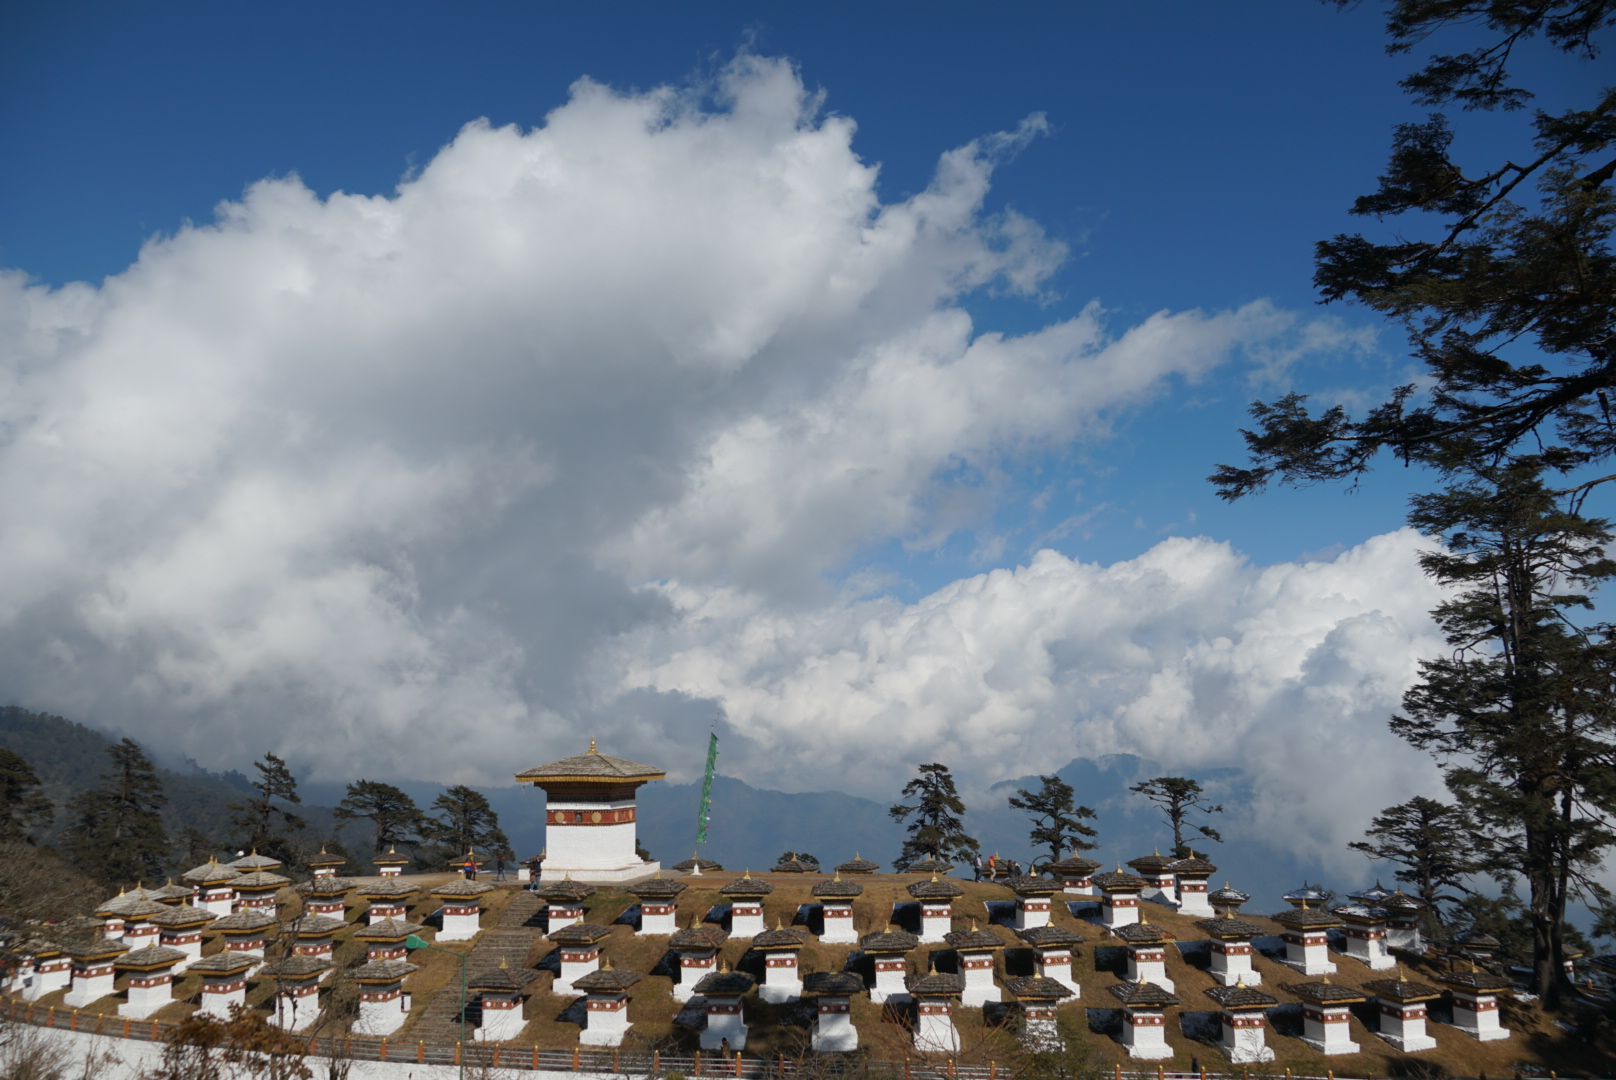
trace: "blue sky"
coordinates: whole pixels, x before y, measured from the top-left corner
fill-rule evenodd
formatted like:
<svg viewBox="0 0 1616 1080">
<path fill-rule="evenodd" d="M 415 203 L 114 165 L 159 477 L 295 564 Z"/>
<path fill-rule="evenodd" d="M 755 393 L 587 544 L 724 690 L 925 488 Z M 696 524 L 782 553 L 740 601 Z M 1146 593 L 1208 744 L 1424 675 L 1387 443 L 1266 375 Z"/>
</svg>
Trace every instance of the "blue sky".
<svg viewBox="0 0 1616 1080">
<path fill-rule="evenodd" d="M 1416 61 L 1386 56 L 1376 10 L 1288 4 L 543 4 L 7 5 L 0 44 L 0 266 L 5 268 L 0 488 L 31 524 L 0 531 L 0 564 L 16 585 L 0 598 L 7 681 L 17 702 L 119 727 L 223 767 L 273 748 L 308 769 L 417 776 L 428 753 L 450 781 L 503 774 L 513 732 L 537 746 L 598 729 L 631 757 L 663 756 L 678 775 L 699 764 L 699 734 L 721 716 L 739 774 L 766 785 L 884 791 L 916 756 L 953 756 L 978 786 L 1087 753 L 1136 752 L 1181 769 L 1238 767 L 1280 778 L 1365 745 L 1377 798 L 1435 783 L 1429 765 L 1388 740 L 1382 724 L 1432 637 L 1412 539 L 1396 532 L 1416 474 L 1386 467 L 1354 493 L 1322 488 L 1221 505 L 1203 479 L 1217 463 L 1238 461 L 1246 404 L 1291 388 L 1361 404 L 1411 376 L 1398 332 L 1359 308 L 1318 309 L 1310 283 L 1313 242 L 1359 226 L 1345 209 L 1374 183 L 1394 124 L 1421 117 L 1394 84 Z M 1598 79 L 1592 67 L 1529 50 L 1520 69 L 1547 108 L 1578 100 Z M 1520 147 L 1525 117 L 1465 117 L 1459 146 L 1486 161 Z M 1298 718 L 1324 733 L 1315 759 L 1270 746 Z M 1361 829 L 1320 800 L 1321 839 L 1294 820 L 1297 846 Z M 1280 784 L 1252 821 L 1274 823 L 1304 791 Z M 874 732 L 890 736 L 876 753 L 835 752 Z M 992 142 L 1039 114 L 1046 122 L 1019 140 Z"/>
</svg>

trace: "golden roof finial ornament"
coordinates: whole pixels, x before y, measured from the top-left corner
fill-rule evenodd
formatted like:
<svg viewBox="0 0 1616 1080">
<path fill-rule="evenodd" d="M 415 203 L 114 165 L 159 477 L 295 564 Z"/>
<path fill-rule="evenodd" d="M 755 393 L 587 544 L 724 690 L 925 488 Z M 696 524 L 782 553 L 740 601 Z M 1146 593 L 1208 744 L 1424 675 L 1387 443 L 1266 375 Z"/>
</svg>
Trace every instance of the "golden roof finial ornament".
<svg viewBox="0 0 1616 1080">
<path fill-rule="evenodd" d="M 607 956 L 602 958 L 602 969 L 607 971 L 612 970 L 611 958 Z"/>
<path fill-rule="evenodd" d="M 1236 989 L 1245 989 L 1246 985 L 1244 981 L 1243 973 L 1237 977 Z"/>
<path fill-rule="evenodd" d="M 505 957 L 502 956 L 500 962 L 499 966 L 501 970 L 505 970 L 509 968 Z"/>
<path fill-rule="evenodd" d="M 591 736 L 590 744 L 588 752 L 592 754 L 597 753 L 596 742 L 595 738 Z"/>
</svg>

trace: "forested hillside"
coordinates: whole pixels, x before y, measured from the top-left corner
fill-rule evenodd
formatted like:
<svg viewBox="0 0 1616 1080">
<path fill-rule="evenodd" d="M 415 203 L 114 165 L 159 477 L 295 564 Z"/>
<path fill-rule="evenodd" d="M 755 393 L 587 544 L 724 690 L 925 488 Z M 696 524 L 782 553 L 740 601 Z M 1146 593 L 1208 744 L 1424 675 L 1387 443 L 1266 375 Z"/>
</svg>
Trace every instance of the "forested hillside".
<svg viewBox="0 0 1616 1080">
<path fill-rule="evenodd" d="M 107 749 L 116 742 L 107 735 L 62 717 L 9 706 L 0 708 L 0 745 L 26 758 L 33 766 L 47 795 L 57 808 L 56 822 L 43 838 L 50 843 L 68 823 L 64 808 L 71 797 L 96 785 L 108 766 Z M 159 768 L 157 772 L 168 801 L 162 812 L 164 829 L 177 846 L 176 863 L 212 853 L 189 849 L 200 846 L 230 851 L 229 806 L 253 793 L 248 779 L 239 772 L 214 773 L 198 768 L 188 774 Z M 368 826 L 362 822 L 337 825 L 331 807 L 300 804 L 297 811 L 307 822 L 306 835 L 313 843 L 335 838 L 350 850 L 364 851 L 369 842 Z"/>
</svg>

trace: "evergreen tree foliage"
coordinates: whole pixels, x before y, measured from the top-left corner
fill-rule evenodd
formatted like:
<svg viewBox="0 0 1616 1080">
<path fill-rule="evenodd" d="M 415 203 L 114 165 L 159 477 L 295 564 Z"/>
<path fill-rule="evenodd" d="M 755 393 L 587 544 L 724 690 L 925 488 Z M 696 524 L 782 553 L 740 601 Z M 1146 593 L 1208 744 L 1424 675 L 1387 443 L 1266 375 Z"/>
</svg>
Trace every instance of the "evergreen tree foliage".
<svg viewBox="0 0 1616 1080">
<path fill-rule="evenodd" d="M 1091 807 L 1076 805 L 1074 788 L 1056 775 L 1039 775 L 1040 787 L 1036 792 L 1020 789 L 1007 800 L 1010 807 L 1025 812 L 1034 823 L 1028 837 L 1034 847 L 1046 847 L 1050 852 L 1050 862 L 1058 862 L 1070 853 L 1094 849 L 1097 845 L 1089 841 L 1098 836 L 1096 830 L 1083 822 L 1097 815 Z"/>
<path fill-rule="evenodd" d="M 285 808 L 284 803 L 300 804 L 296 781 L 284 760 L 272 753 L 266 753 L 261 761 L 253 762 L 258 775 L 251 785 L 256 793 L 252 798 L 233 804 L 231 824 L 242 846 L 291 865 L 296 864 L 299 857 L 290 835 L 306 826 L 304 819 Z"/>
<path fill-rule="evenodd" d="M 1487 839 L 1483 867 L 1501 879 L 1524 877 L 1526 912 L 1532 924 L 1534 984 L 1551 1005 L 1562 991 L 1567 903 L 1580 899 L 1608 911 L 1612 898 L 1596 878 L 1603 855 L 1616 844 L 1616 635 L 1607 623 L 1580 628 L 1569 615 L 1591 605 L 1585 590 L 1616 574 L 1616 564 L 1603 555 L 1611 536 L 1607 523 L 1566 510 L 1563 496 L 1544 485 L 1538 466 L 1518 464 L 1416 499 L 1411 519 L 1425 534 L 1442 537 L 1446 545 L 1421 557 L 1426 571 L 1455 591 L 1434 613 L 1453 650 L 1449 656 L 1421 662 L 1422 679 L 1404 695 L 1404 715 L 1393 718 L 1392 729 L 1444 762 L 1448 787 Z"/>
<path fill-rule="evenodd" d="M 431 808 L 432 817 L 425 818 L 421 825 L 422 834 L 433 846 L 427 858 L 432 868 L 438 868 L 469 852 L 490 856 L 514 857 L 509 840 L 500 828 L 497 813 L 481 793 L 467 786 L 455 785 L 437 797 Z"/>
<path fill-rule="evenodd" d="M 369 820 L 375 828 L 374 851 L 378 854 L 401 844 L 413 852 L 420 844 L 423 816 L 413 799 L 398 787 L 381 782 L 362 779 L 348 785 L 345 796 L 335 809 L 334 816 L 339 821 Z"/>
<path fill-rule="evenodd" d="M 53 804 L 43 791 L 41 782 L 31 763 L 11 750 L 0 747 L 0 843 L 22 841 L 37 843 L 36 833 L 48 829 L 54 820 L 55 812 Z"/>
<path fill-rule="evenodd" d="M 1173 832 L 1173 850 L 1179 858 L 1188 856 L 1191 850 L 1184 842 L 1185 831 L 1190 830 L 1194 836 L 1218 842 L 1222 841 L 1221 834 L 1209 825 L 1188 821 L 1192 811 L 1207 814 L 1223 812 L 1223 805 L 1208 802 L 1201 783 L 1191 778 L 1162 776 L 1131 785 L 1129 791 L 1142 794 L 1161 809 Z"/>
<path fill-rule="evenodd" d="M 1358 418 L 1339 405 L 1314 414 L 1300 393 L 1252 406 L 1258 429 L 1243 433 L 1253 461 L 1249 467 L 1220 466 L 1211 478 L 1225 498 L 1237 498 L 1274 481 L 1291 484 L 1356 478 L 1368 470 L 1381 450 L 1444 470 L 1472 461 L 1500 462 L 1523 445 L 1545 445 L 1548 462 L 1560 468 L 1602 462 L 1616 452 L 1609 393 L 1616 381 L 1616 264 L 1609 245 L 1616 212 L 1611 180 L 1616 173 L 1616 87 L 1581 108 L 1534 115 L 1535 145 L 1508 159 L 1470 169 L 1455 159 L 1453 127 L 1443 113 L 1398 128 L 1378 192 L 1357 199 L 1352 214 L 1397 222 L 1399 232 L 1382 241 L 1345 233 L 1317 245 L 1315 282 L 1326 301 L 1354 299 L 1402 323 L 1431 383 L 1428 392 L 1407 384 Z M 1389 52 L 1405 52 L 1455 23 L 1484 29 L 1481 43 L 1467 53 L 1436 56 L 1402 84 L 1421 104 L 1491 110 L 1522 108 L 1532 94 L 1514 83 L 1508 66 L 1516 48 L 1540 35 L 1562 53 L 1588 61 L 1597 55 L 1596 32 L 1616 22 L 1616 3 L 1609 0 L 1398 0 L 1388 5 Z"/>
<path fill-rule="evenodd" d="M 137 744 L 126 738 L 106 749 L 112 767 L 100 777 L 100 784 L 73 797 L 66 806 L 71 822 L 61 838 L 77 869 L 107 886 L 129 886 L 163 879 L 170 845 L 162 824 L 161 811 L 167 799 L 152 763 Z"/>
<path fill-rule="evenodd" d="M 1370 839 L 1347 845 L 1374 859 L 1396 863 L 1395 879 L 1411 886 L 1410 892 L 1428 905 L 1428 910 L 1437 923 L 1443 922 L 1441 905 L 1459 904 L 1472 893 L 1465 880 L 1484 868 L 1475 825 L 1463 808 L 1419 795 L 1376 815 L 1365 835 Z"/>
<path fill-rule="evenodd" d="M 1566 904 L 1578 896 L 1611 911 L 1590 871 L 1611 842 L 1613 735 L 1609 720 L 1613 641 L 1609 626 L 1577 622 L 1588 592 L 1610 575 L 1605 522 L 1583 514 L 1585 502 L 1616 476 L 1597 475 L 1616 453 L 1610 392 L 1616 380 L 1616 262 L 1609 243 L 1616 224 L 1616 87 L 1575 108 L 1533 115 L 1533 146 L 1480 166 L 1457 159 L 1455 130 L 1444 113 L 1398 128 L 1378 190 L 1357 200 L 1351 212 L 1393 224 L 1395 233 L 1339 235 L 1316 246 L 1315 282 L 1325 301 L 1355 300 L 1401 323 L 1426 374 L 1425 386 L 1405 385 L 1359 417 L 1338 406 L 1314 413 L 1299 393 L 1254 405 L 1247 467 L 1220 466 L 1210 479 L 1231 500 L 1275 482 L 1297 485 L 1362 477 L 1382 451 L 1431 471 L 1439 490 L 1415 499 L 1410 521 L 1447 546 L 1424 557 L 1426 571 L 1459 593 L 1435 612 L 1452 648 L 1452 655 L 1425 663 L 1392 728 L 1445 763 L 1449 791 L 1486 841 L 1483 868 L 1505 882 L 1524 878 L 1524 913 L 1531 926 L 1533 987 L 1552 1010 L 1562 997 Z M 1584 62 L 1597 56 L 1596 33 L 1616 24 L 1616 0 L 1392 0 L 1387 6 L 1388 51 L 1401 54 L 1460 24 L 1472 48 L 1435 56 L 1402 84 L 1424 106 L 1492 110 L 1522 109 L 1532 96 L 1510 73 L 1515 51 L 1535 39 Z"/>
<path fill-rule="evenodd" d="M 896 864 L 901 867 L 925 858 L 937 859 L 946 862 L 964 861 L 979 854 L 979 843 L 964 832 L 963 817 L 966 811 L 949 769 L 940 763 L 918 765 L 918 776 L 907 783 L 902 790 L 902 798 L 915 800 L 912 804 L 896 804 L 889 808 L 889 815 L 894 821 L 907 822 L 907 836 Z"/>
</svg>

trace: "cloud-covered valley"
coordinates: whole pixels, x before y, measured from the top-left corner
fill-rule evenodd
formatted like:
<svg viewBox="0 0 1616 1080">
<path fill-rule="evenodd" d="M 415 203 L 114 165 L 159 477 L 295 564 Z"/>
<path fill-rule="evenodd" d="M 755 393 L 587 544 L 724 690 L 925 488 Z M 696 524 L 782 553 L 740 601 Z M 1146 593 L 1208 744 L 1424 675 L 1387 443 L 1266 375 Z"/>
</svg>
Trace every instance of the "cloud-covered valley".
<svg viewBox="0 0 1616 1080">
<path fill-rule="evenodd" d="M 961 302 L 978 289 L 1039 299 L 1068 252 L 1030 220 L 987 202 L 994 170 L 1045 129 L 1039 118 L 943 154 L 925 191 L 885 203 L 848 118 L 826 113 L 788 62 L 744 56 L 712 84 L 627 94 L 586 81 L 532 130 L 473 123 L 391 194 L 318 196 L 294 177 L 262 180 L 205 223 L 153 239 L 123 274 L 52 290 L 9 270 L 0 283 L 0 693 L 13 702 L 105 725 L 210 766 L 237 766 L 270 749 L 321 779 L 408 777 L 492 782 L 598 735 L 610 750 L 690 770 L 712 717 L 723 717 L 726 769 L 757 783 L 887 794 L 916 760 L 947 759 L 975 786 L 1097 752 L 1134 751 L 1176 766 L 1247 764 L 1259 781 L 1258 819 L 1308 844 L 1332 844 L 1408 786 L 1431 786 L 1430 768 L 1385 735 L 1384 720 L 1433 638 L 1411 534 L 1383 535 L 1326 562 L 1257 567 L 1212 540 L 1173 539 L 1109 567 L 1047 551 L 908 603 L 843 588 L 859 550 L 971 526 L 939 515 L 940 491 L 1054 448 L 1103 440 L 1117 417 L 1221 366 L 1346 346 L 1329 327 L 1257 301 L 1235 310 L 1162 312 L 1121 327 L 1097 305 L 1018 336 L 975 325 Z"/>
</svg>

